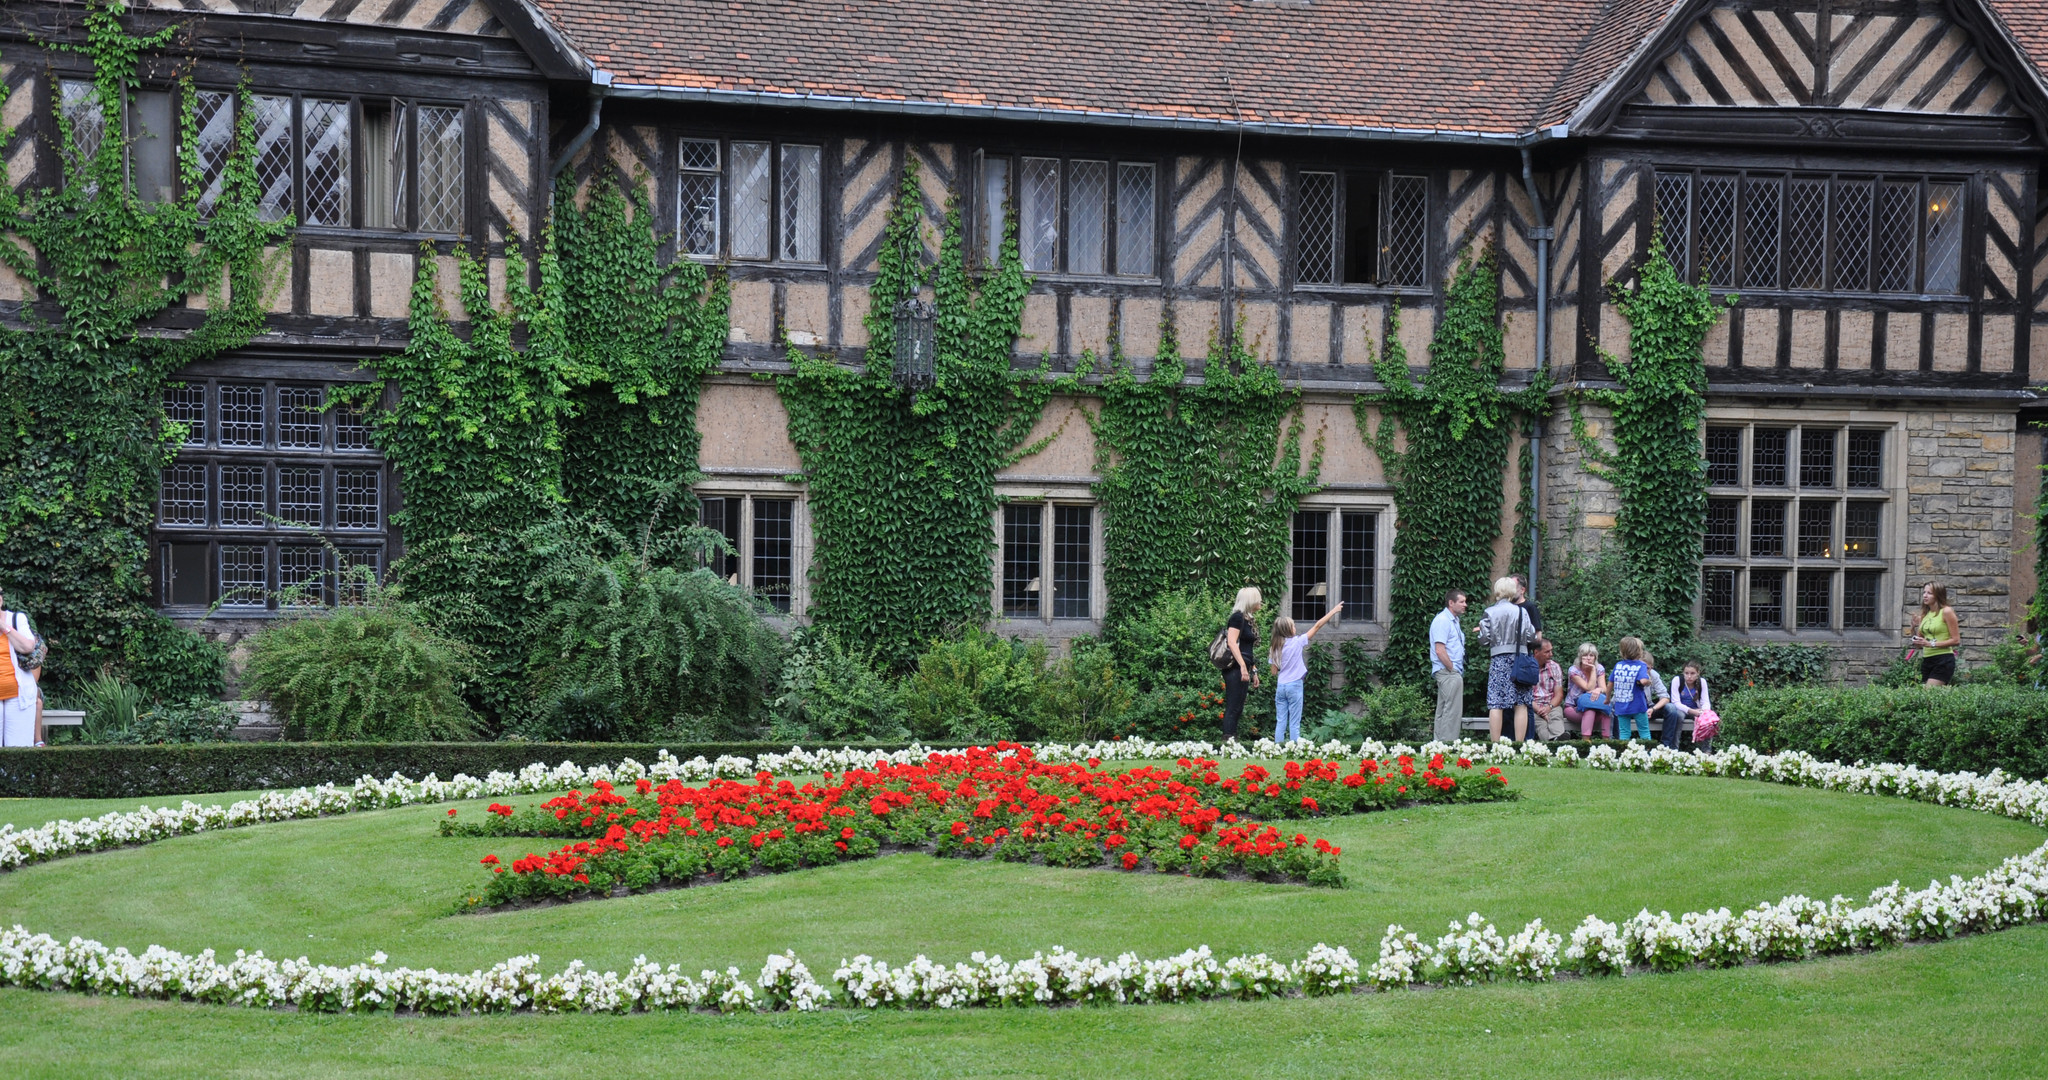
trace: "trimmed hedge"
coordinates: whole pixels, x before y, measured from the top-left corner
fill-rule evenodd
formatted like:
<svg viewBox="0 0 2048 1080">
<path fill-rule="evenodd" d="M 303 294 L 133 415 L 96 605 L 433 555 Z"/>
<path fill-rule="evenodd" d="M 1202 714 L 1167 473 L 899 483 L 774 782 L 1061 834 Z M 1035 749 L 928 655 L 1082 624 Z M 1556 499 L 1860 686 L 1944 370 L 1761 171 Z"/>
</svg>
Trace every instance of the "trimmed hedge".
<svg viewBox="0 0 2048 1080">
<path fill-rule="evenodd" d="M 1719 700 L 1724 724 L 1717 741 L 1723 745 L 1742 743 L 1767 753 L 1799 749 L 1828 760 L 1911 764 L 1935 770 L 1987 773 L 1995 767 L 2030 780 L 2048 776 L 2048 692 L 2013 685 L 1961 685 L 1941 688 L 1809 687 L 1741 691 Z"/>
<path fill-rule="evenodd" d="M 350 783 L 366 774 L 385 778 L 395 772 L 417 779 L 433 774 L 445 780 L 460 772 L 479 777 L 493 771 L 515 771 L 537 761 L 552 765 L 569 760 L 585 766 L 631 758 L 651 764 L 663 747 L 684 761 L 700 755 L 712 761 L 723 755 L 755 757 L 768 752 L 788 752 L 789 743 L 539 743 L 535 742 L 365 743 L 250 742 L 176 745 L 94 745 L 0 749 L 0 797 L 73 798 L 131 798 Z M 861 744 L 877 751 L 903 750 L 905 743 Z"/>
</svg>

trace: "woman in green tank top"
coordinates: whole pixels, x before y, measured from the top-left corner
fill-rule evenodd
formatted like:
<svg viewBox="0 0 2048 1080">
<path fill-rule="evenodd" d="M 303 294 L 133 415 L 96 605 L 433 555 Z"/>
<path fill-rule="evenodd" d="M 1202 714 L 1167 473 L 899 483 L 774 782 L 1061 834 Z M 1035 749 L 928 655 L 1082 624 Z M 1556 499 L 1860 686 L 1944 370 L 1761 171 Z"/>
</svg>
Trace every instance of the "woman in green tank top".
<svg viewBox="0 0 2048 1080">
<path fill-rule="evenodd" d="M 1945 587 L 1938 584 L 1928 584 L 1922 590 L 1920 615 L 1911 640 L 1914 645 L 1921 648 L 1921 673 L 1927 687 L 1942 686 L 1953 682 L 1955 673 L 1955 649 L 1960 643 L 1959 622 L 1954 609 L 1948 605 Z"/>
</svg>

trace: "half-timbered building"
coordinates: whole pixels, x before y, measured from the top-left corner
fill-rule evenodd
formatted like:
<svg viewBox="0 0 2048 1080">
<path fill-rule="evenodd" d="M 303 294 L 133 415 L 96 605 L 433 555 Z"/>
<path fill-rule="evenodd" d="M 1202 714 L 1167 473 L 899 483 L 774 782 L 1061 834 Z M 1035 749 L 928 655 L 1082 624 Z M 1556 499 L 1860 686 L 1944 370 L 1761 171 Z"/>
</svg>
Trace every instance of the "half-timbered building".
<svg viewBox="0 0 2048 1080">
<path fill-rule="evenodd" d="M 1188 3 L 831 4 L 810 0 L 151 0 L 131 17 L 144 26 L 179 23 L 178 63 L 193 63 L 202 160 L 226 146 L 239 81 L 251 85 L 264 198 L 299 221 L 268 332 L 248 347 L 191 369 L 167 405 L 193 439 L 164 474 L 156 545 L 160 603 L 174 614 L 289 584 L 331 556 L 265 524 L 277 515 L 316 523 L 348 559 L 384 564 L 401 550 L 388 518 L 404 493 L 350 414 L 318 410 L 326 386 L 363 379 L 363 356 L 402 347 L 415 263 L 469 245 L 503 288 L 505 242 L 540 222 L 557 171 L 645 173 L 672 255 L 719 263 L 733 282 L 731 339 L 699 409 L 705 519 L 736 541 L 738 577 L 801 616 L 809 532 L 800 467 L 775 390 L 750 376 L 783 367 L 789 347 L 857 362 L 885 217 L 904 165 L 915 159 L 932 219 L 957 200 L 978 251 L 1014 211 L 1031 288 L 1016 356 L 1068 368 L 1111 345 L 1143 369 L 1169 312 L 1190 359 L 1234 332 L 1303 391 L 1303 419 L 1325 444 L 1321 486 L 1296 515 L 1290 607 L 1299 616 L 1341 597 L 1346 635 L 1383 631 L 1395 519 L 1390 489 L 1352 414 L 1395 319 L 1412 363 L 1424 363 L 1451 269 L 1476 244 L 1498 248 L 1509 382 L 1554 379 L 1556 405 L 1538 431 L 1537 503 L 1551 541 L 1589 550 L 1614 523 L 1615 501 L 1571 433 L 1570 391 L 1612 384 L 1606 358 L 1627 355 L 1627 325 L 1608 293 L 1645 258 L 1657 227 L 1682 271 L 1737 300 L 1707 342 L 1709 505 L 1699 619 L 1709 633 L 1836 644 L 1856 671 L 1887 660 L 1922 581 L 1945 581 L 1977 645 L 2020 615 L 2034 591 L 2031 524 L 2042 454 L 2029 384 L 2034 355 L 2048 367 L 2048 217 L 2038 174 L 2048 143 L 2048 9 L 2020 0 L 1247 0 Z M 1050 443 L 1002 473 L 990 609 L 1004 630 L 1061 637 L 1094 629 L 1105 610 L 1086 397 L 1055 400 L 1038 427 Z M 0 26 L 0 59 L 17 185 L 55 175 L 54 114 L 82 103 L 80 57 L 45 46 L 79 31 L 76 4 L 20 0 Z M 123 120 L 139 183 L 168 183 L 169 62 Z M 0 272 L 0 303 L 37 302 Z M 1587 407 L 1582 430 L 1600 438 L 1605 417 Z"/>
</svg>

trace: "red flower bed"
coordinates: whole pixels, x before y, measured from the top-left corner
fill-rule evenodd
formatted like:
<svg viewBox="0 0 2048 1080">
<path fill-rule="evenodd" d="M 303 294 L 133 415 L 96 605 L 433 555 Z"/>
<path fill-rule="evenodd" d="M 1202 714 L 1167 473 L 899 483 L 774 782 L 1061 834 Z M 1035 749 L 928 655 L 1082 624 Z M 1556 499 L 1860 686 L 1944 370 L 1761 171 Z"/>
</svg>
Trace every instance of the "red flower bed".
<svg viewBox="0 0 2048 1080">
<path fill-rule="evenodd" d="M 925 763 L 852 770 L 800 786 L 763 772 L 751 783 L 717 779 L 699 787 L 639 780 L 624 794 L 605 781 L 522 810 L 493 802 L 482 821 L 443 820 L 442 835 L 565 838 L 574 841 L 546 855 L 530 853 L 507 864 L 493 854 L 482 859 L 491 879 L 471 906 L 492 906 L 521 900 L 572 897 L 793 869 L 871 857 L 888 848 L 1066 866 L 1248 877 L 1340 886 L 1339 847 L 1265 821 L 1363 812 L 1414 803 L 1489 801 L 1514 797 L 1498 767 L 1474 773 L 1470 760 L 1416 759 L 1287 762 L 1280 777 L 1255 764 L 1226 779 L 1212 760 L 1180 759 L 1176 768 L 1140 767 L 1113 774 L 1089 764 L 1046 764 L 1025 747 L 1004 744 L 931 755 Z"/>
</svg>

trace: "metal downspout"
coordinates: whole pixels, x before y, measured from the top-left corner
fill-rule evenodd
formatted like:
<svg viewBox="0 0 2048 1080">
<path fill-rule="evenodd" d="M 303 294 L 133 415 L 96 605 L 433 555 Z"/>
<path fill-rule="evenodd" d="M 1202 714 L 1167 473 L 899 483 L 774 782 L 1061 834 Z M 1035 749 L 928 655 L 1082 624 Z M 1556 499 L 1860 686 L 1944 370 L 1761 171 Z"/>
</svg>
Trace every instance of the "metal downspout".
<svg viewBox="0 0 2048 1080">
<path fill-rule="evenodd" d="M 549 175 L 551 187 L 553 182 L 592 138 L 600 126 L 604 100 L 610 94 L 613 78 L 610 72 L 599 70 L 592 72 L 589 90 L 591 102 L 589 115 L 585 125 L 565 147 L 552 166 Z"/>
<path fill-rule="evenodd" d="M 1548 222 L 1542 198 L 1534 182 L 1530 148 L 1525 144 L 1520 148 L 1523 182 L 1532 207 L 1533 220 L 1528 234 L 1536 242 L 1537 254 L 1535 359 L 1536 379 L 1540 382 L 1548 372 L 1550 248 L 1553 232 Z M 1529 598 L 1535 599 L 1538 586 L 1537 574 L 1540 563 L 1541 515 L 1540 491 L 1541 457 L 1541 435 L 1545 417 L 1539 413 L 1533 420 L 1530 438 L 1532 468 L 1528 479 L 1532 509 L 1530 558 L 1527 573 Z"/>
</svg>

